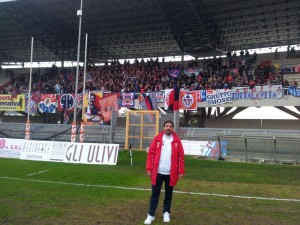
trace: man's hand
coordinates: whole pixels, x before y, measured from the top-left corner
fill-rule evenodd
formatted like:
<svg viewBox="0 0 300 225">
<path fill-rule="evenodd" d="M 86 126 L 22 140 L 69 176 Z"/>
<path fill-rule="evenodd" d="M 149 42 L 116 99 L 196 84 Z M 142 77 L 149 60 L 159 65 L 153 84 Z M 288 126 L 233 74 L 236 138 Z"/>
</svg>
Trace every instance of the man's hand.
<svg viewBox="0 0 300 225">
<path fill-rule="evenodd" d="M 152 176 L 152 172 L 151 171 L 147 171 L 147 175 L 150 176 Z"/>
<path fill-rule="evenodd" d="M 178 178 L 181 179 L 183 176 L 183 174 L 178 174 Z"/>
</svg>

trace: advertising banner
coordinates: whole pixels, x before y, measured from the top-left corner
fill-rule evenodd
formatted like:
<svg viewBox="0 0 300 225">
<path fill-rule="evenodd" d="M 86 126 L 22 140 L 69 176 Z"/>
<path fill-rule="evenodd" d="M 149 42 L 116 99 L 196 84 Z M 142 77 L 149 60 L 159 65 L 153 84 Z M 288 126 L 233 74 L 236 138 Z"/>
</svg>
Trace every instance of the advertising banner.
<svg viewBox="0 0 300 225">
<path fill-rule="evenodd" d="M 25 109 L 25 95 L 0 95 L 0 111 L 24 111 Z"/>
<path fill-rule="evenodd" d="M 19 159 L 25 143 L 25 139 L 14 139 L 4 138 L 0 138 L 0 158 L 17 158 Z"/>
<path fill-rule="evenodd" d="M 99 164 L 116 165 L 117 163 L 119 148 L 119 144 L 106 144 L 84 143 L 73 143 L 69 142 L 67 146 L 66 154 L 64 160 L 64 162 L 68 163 L 72 163 L 95 164 Z"/>
<path fill-rule="evenodd" d="M 182 142 L 184 150 L 184 154 L 187 155 L 204 156 L 219 157 L 226 156 L 227 154 L 227 141 L 221 141 L 221 149 L 218 141 L 196 141 L 182 140 Z"/>
</svg>

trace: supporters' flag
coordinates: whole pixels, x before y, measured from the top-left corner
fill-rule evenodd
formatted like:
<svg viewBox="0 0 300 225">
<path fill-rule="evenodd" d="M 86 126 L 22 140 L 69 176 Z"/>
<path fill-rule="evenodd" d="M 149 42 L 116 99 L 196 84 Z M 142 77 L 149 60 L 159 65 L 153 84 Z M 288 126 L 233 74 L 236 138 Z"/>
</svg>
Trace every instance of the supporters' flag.
<svg viewBox="0 0 300 225">
<path fill-rule="evenodd" d="M 231 70 L 235 75 L 239 75 L 238 69 L 236 68 L 232 68 Z"/>
<path fill-rule="evenodd" d="M 41 94 L 37 92 L 36 92 L 32 94 L 32 100 L 36 102 L 38 104 L 40 102 L 41 98 Z"/>
<path fill-rule="evenodd" d="M 93 82 L 93 79 L 91 75 L 87 73 L 86 74 L 86 82 Z"/>
<path fill-rule="evenodd" d="M 172 106 L 173 111 L 178 111 L 179 109 L 179 101 L 180 89 L 177 85 L 174 89 L 174 99 L 173 108 Z"/>
<path fill-rule="evenodd" d="M 204 69 L 184 69 L 184 74 L 187 76 L 192 76 L 190 75 L 195 74 L 195 76 L 198 76 L 200 72 L 201 71 Z"/>
<path fill-rule="evenodd" d="M 166 93 L 162 92 L 156 92 L 156 102 L 159 103 L 164 103 L 164 94 Z"/>
<path fill-rule="evenodd" d="M 101 111 L 101 107 L 100 100 L 103 99 L 103 92 L 99 91 L 101 92 L 95 92 L 91 93 L 91 103 L 93 103 L 94 108 L 99 112 Z"/>
<path fill-rule="evenodd" d="M 75 99 L 75 94 L 61 94 L 63 95 L 58 95 L 58 111 L 64 111 L 64 106 L 66 103 L 66 107 L 67 111 L 74 111 Z"/>
<path fill-rule="evenodd" d="M 140 107 L 144 110 L 154 110 L 154 109 L 151 98 L 150 97 L 150 93 L 143 93 L 139 95 L 139 101 Z"/>
<path fill-rule="evenodd" d="M 195 91 L 197 92 L 197 102 L 202 102 L 206 101 L 206 90 L 199 90 Z"/>
<path fill-rule="evenodd" d="M 26 103 L 25 108 L 26 106 L 26 112 L 28 112 L 28 107 L 29 109 L 29 113 L 32 114 L 36 114 L 37 112 L 38 107 L 38 103 L 39 101 L 37 102 L 33 100 L 33 96 L 34 94 L 31 95 L 31 100 L 29 104 L 29 100 L 28 95 L 29 95 L 27 92 L 26 97 Z"/>
<path fill-rule="evenodd" d="M 216 90 L 208 90 L 207 93 L 207 101 L 208 105 L 211 105 L 224 104 L 228 102 L 232 102 L 232 95 L 231 90 L 227 89 L 220 89 Z"/>
<path fill-rule="evenodd" d="M 66 102 L 63 106 L 63 124 L 68 124 L 69 120 L 69 113 L 67 107 L 68 104 L 67 101 Z"/>
<path fill-rule="evenodd" d="M 155 92 L 151 92 L 147 94 L 149 95 L 148 96 L 150 99 L 154 110 L 157 110 L 158 109 L 158 105 L 156 99 L 156 93 Z"/>
<path fill-rule="evenodd" d="M 135 97 L 134 93 L 122 93 L 122 102 L 121 106 L 126 107 L 134 107 L 134 95 Z"/>
<path fill-rule="evenodd" d="M 78 93 L 77 98 L 77 108 L 82 108 L 82 103 L 83 105 L 82 101 L 83 99 L 83 94 L 82 93 Z"/>
<path fill-rule="evenodd" d="M 54 94 L 42 94 L 41 97 L 39 104 L 39 111 L 42 113 L 55 113 L 56 111 L 56 95 Z"/>
<path fill-rule="evenodd" d="M 119 107 L 117 97 L 118 97 L 117 94 L 112 94 L 100 100 L 101 110 L 102 115 L 105 122 L 110 121 L 112 116 L 113 111 L 118 111 L 119 109 Z"/>
<path fill-rule="evenodd" d="M 168 72 L 170 76 L 177 78 L 179 75 L 179 70 L 173 69 L 174 70 L 169 70 Z"/>
<path fill-rule="evenodd" d="M 86 97 L 86 93 L 83 99 L 83 111 L 84 109 L 83 121 L 88 123 L 95 124 L 103 124 L 103 119 L 101 111 L 100 103 L 99 102 L 102 95 L 103 94 L 99 92 L 93 93 L 89 92 L 88 98 Z M 87 103 L 88 101 L 88 105 Z"/>
<path fill-rule="evenodd" d="M 196 91 L 192 91 L 180 90 L 179 101 L 179 108 L 185 110 L 197 110 L 197 95 Z"/>
<path fill-rule="evenodd" d="M 175 93 L 174 89 L 167 89 L 165 90 L 165 94 L 164 109 L 167 110 L 168 110 L 171 105 L 173 105 L 174 101 L 174 91 Z"/>
</svg>

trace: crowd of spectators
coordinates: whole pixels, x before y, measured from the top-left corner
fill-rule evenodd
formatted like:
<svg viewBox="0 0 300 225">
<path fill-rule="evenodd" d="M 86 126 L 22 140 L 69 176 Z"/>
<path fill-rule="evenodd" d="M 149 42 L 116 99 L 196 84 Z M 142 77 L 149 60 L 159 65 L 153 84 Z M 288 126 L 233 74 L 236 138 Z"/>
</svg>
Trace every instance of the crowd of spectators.
<svg viewBox="0 0 300 225">
<path fill-rule="evenodd" d="M 159 62 L 158 59 L 142 60 L 140 61 L 136 60 L 131 64 L 127 60 L 122 64 L 117 60 L 103 66 L 88 66 L 86 78 L 86 90 L 110 92 L 134 92 L 139 93 L 157 91 L 178 87 L 188 90 L 219 89 L 246 86 L 253 87 L 258 84 L 280 84 L 287 85 L 280 70 L 280 66 L 277 62 L 273 63 L 269 59 L 256 64 L 257 53 L 250 55 L 247 49 L 246 52 L 241 51 L 239 56 L 234 52 L 228 52 L 227 57 L 223 58 L 219 57 L 211 59 L 206 59 L 199 61 L 189 61 L 184 67 L 181 63 L 173 62 Z M 75 92 L 76 68 L 58 70 L 56 65 L 42 73 L 38 70 L 33 73 L 32 92 L 47 93 L 54 93 L 58 94 Z M 28 92 L 29 76 L 22 76 L 18 79 L 14 79 L 11 88 L 2 92 L 2 94 L 16 94 Z M 78 87 L 78 93 L 83 92 L 83 69 L 80 68 Z M 198 69 L 198 73 L 184 73 L 185 69 Z M 178 76 L 171 76 L 170 70 L 179 70 Z"/>
</svg>

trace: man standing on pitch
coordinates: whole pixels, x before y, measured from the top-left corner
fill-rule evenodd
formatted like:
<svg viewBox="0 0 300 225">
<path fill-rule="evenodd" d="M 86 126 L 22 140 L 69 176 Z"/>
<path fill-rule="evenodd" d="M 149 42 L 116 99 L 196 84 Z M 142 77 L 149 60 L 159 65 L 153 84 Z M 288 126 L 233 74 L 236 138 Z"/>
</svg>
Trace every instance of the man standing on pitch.
<svg viewBox="0 0 300 225">
<path fill-rule="evenodd" d="M 172 120 L 168 120 L 164 122 L 164 130 L 156 136 L 150 145 L 148 152 L 146 166 L 146 170 L 151 179 L 152 187 L 152 192 L 150 200 L 150 205 L 147 217 L 143 224 L 151 224 L 155 219 L 154 215 L 158 204 L 162 185 L 164 181 L 165 184 L 165 196 L 163 206 L 163 222 L 170 222 L 170 214 L 171 204 L 172 200 L 173 188 L 177 183 L 178 179 L 182 177 L 184 173 L 184 152 L 181 140 L 174 131 L 174 124 Z"/>
</svg>

